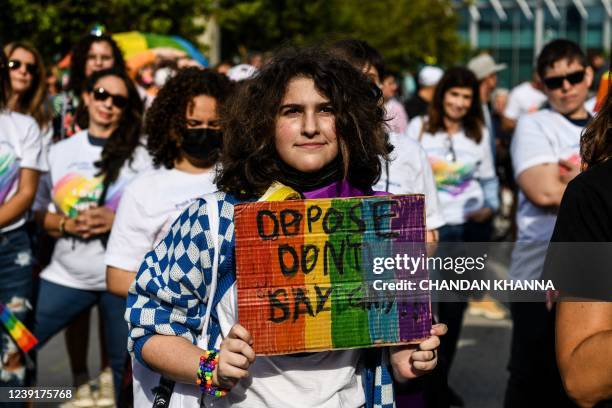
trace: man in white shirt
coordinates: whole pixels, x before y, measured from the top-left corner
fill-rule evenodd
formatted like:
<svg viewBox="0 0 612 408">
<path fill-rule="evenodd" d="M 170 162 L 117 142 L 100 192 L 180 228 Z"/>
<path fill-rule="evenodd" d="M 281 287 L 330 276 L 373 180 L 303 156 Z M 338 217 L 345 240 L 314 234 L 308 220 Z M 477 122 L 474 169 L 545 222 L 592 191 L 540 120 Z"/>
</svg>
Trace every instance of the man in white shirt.
<svg viewBox="0 0 612 408">
<path fill-rule="evenodd" d="M 580 167 L 579 145 L 581 132 L 591 117 L 584 106 L 593 77 L 593 71 L 587 64 L 585 55 L 577 44 L 567 40 L 555 40 L 545 46 L 538 59 L 537 66 L 549 107 L 538 112 L 520 117 L 515 132 L 511 147 L 515 175 L 520 190 L 517 216 L 518 240 L 512 255 L 512 262 L 509 274 L 511 279 L 518 280 L 540 279 L 548 242 L 552 234 L 556 218 L 556 212 L 566 187 L 570 180 L 578 174 Z M 572 406 L 562 386 L 555 360 L 554 321 L 554 311 L 549 311 L 544 303 L 512 303 L 513 332 L 509 368 L 510 374 L 505 399 L 505 407 L 540 406 Z"/>
</svg>

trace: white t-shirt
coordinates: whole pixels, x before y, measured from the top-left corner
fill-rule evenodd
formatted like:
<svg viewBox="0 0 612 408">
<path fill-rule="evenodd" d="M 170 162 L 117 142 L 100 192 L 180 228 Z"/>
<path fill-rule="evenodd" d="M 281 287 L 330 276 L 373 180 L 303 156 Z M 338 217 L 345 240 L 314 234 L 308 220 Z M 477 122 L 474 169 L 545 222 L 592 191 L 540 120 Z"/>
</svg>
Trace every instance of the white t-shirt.
<svg viewBox="0 0 612 408">
<path fill-rule="evenodd" d="M 435 134 L 421 132 L 423 125 L 423 117 L 417 117 L 410 122 L 407 135 L 415 140 L 420 140 L 421 145 L 425 151 L 432 168 L 444 219 L 448 225 L 458 225 L 466 222 L 468 214 L 484 207 L 484 193 L 478 179 L 486 179 L 495 177 L 495 173 L 489 139 L 489 135 L 487 130 L 483 125 L 481 142 L 477 143 L 467 137 L 462 130 L 450 137 L 447 132 L 440 131 Z M 454 151 L 454 162 L 450 154 Z"/>
<path fill-rule="evenodd" d="M 388 170 L 386 162 L 382 164 L 382 173 L 380 179 L 373 189 L 379 191 L 386 191 L 393 194 L 424 194 L 426 205 L 426 224 L 428 229 L 436 229 L 444 225 L 444 219 L 441 210 L 433 174 L 426 154 L 422 147 L 414 140 L 404 134 L 389 133 L 389 142 L 395 147 L 390 156 L 390 160 Z"/>
<path fill-rule="evenodd" d="M 365 397 L 359 364 L 361 350 L 346 350 L 314 353 L 310 355 L 297 357 L 287 356 L 258 357 L 255 362 L 249 369 L 249 377 L 239 382 L 228 395 L 229 406 L 240 408 L 266 408 L 270 407 L 297 408 L 309 407 L 324 408 L 335 408 L 339 407 L 356 408 L 365 406 Z"/>
<path fill-rule="evenodd" d="M 530 113 L 538 111 L 546 101 L 547 99 L 544 93 L 533 87 L 532 82 L 524 82 L 513 88 L 509 95 L 507 105 L 503 115 L 509 119 L 516 120 L 525 113 Z"/>
<path fill-rule="evenodd" d="M 511 155 L 516 179 L 524 171 L 532 167 L 547 163 L 558 163 L 559 159 L 566 159 L 578 164 L 580 160 L 579 150 L 580 136 L 583 128 L 572 123 L 562 115 L 550 109 L 544 109 L 535 113 L 522 116 L 518 122 L 511 145 Z M 517 214 L 518 242 L 535 242 L 546 243 L 550 240 L 556 220 L 556 210 L 535 206 L 520 190 Z M 545 257 L 546 245 L 538 245 L 537 249 L 520 245 L 515 247 L 512 258 L 510 277 L 514 279 L 538 279 L 541 274 L 541 270 Z"/>
<path fill-rule="evenodd" d="M 144 257 L 166 235 L 175 219 L 194 201 L 204 194 L 218 190 L 214 182 L 215 173 L 214 169 L 205 173 L 193 174 L 175 169 L 158 168 L 148 171 L 138 176 L 123 192 L 122 198 L 116 214 L 105 257 L 105 264 L 125 270 L 137 272 Z"/>
<path fill-rule="evenodd" d="M 86 129 L 52 146 L 49 153 L 49 188 L 41 188 L 41 194 L 51 193 L 51 197 L 39 199 L 39 203 L 51 200 L 47 210 L 56 213 L 60 213 L 73 218 L 81 211 L 96 205 L 102 192 L 102 176 L 95 176 L 100 170 L 93 164 L 100 159 L 103 148 L 100 139 L 90 139 Z M 88 290 L 106 290 L 104 255 L 105 249 L 99 238 L 85 241 L 71 237 L 62 237 L 57 240 L 50 264 L 41 273 L 42 278 L 54 283 L 73 288 Z M 118 178 L 107 190 L 105 206 L 116 211 L 121 195 L 126 185 L 139 173 L 152 167 L 152 161 L 145 148 L 140 146 L 135 150 L 131 164 L 126 163 L 121 170 Z"/>
<path fill-rule="evenodd" d="M 20 171 L 23 167 L 45 172 L 47 169 L 46 158 L 43 153 L 43 146 L 40 129 L 32 117 L 5 110 L 0 112 L 0 206 L 12 198 L 18 191 Z M 27 210 L 20 217 L 10 224 L 0 228 L 0 232 L 5 232 L 16 229 L 24 224 L 27 217 Z"/>
</svg>

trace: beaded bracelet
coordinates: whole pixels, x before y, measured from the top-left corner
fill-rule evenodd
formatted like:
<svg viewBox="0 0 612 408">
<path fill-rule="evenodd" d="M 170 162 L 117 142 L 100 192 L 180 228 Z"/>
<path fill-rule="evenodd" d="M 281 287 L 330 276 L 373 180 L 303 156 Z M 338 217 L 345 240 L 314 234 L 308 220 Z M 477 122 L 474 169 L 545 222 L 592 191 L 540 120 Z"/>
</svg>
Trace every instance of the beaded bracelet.
<svg viewBox="0 0 612 408">
<path fill-rule="evenodd" d="M 201 392 L 216 397 L 224 397 L 229 391 L 220 389 L 214 386 L 212 379 L 214 370 L 218 363 L 219 357 L 219 350 L 206 350 L 200 358 L 199 369 L 198 369 L 196 382 L 200 387 Z"/>
</svg>

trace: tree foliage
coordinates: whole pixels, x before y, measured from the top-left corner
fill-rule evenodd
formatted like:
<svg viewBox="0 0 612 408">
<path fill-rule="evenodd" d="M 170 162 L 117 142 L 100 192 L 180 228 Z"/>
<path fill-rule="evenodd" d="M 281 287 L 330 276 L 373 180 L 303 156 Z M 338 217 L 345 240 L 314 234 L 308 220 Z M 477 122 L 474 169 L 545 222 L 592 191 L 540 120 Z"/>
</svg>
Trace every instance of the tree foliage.
<svg viewBox="0 0 612 408">
<path fill-rule="evenodd" d="M 459 60 L 466 50 L 457 33 L 457 19 L 450 0 L 306 0 L 217 0 L 212 10 L 222 27 L 223 49 L 226 56 L 233 51 L 242 49 L 269 50 L 288 43 L 299 45 L 319 44 L 341 38 L 351 37 L 365 39 L 382 52 L 390 68 L 397 70 L 415 66 L 423 62 L 449 65 Z"/>
<path fill-rule="evenodd" d="M 413 67 L 423 62 L 448 65 L 457 61 L 465 52 L 457 33 L 457 22 L 451 6 L 451 0 L 103 0 L 3 0 L 4 6 L 0 8 L 0 41 L 27 40 L 37 47 L 48 60 L 56 58 L 69 50 L 72 44 L 96 24 L 103 24 L 108 32 L 138 31 L 180 35 L 194 43 L 203 30 L 203 20 L 194 17 L 214 14 L 221 27 L 223 56 L 227 58 L 245 50 L 268 51 L 286 44 L 305 45 L 319 44 L 347 37 L 365 39 L 382 52 L 389 66 L 394 69 Z"/>
<path fill-rule="evenodd" d="M 101 24 L 111 33 L 135 30 L 163 34 L 176 34 L 193 41 L 202 33 L 203 27 L 194 16 L 206 14 L 206 2 L 201 0 L 80 0 L 76 1 L 72 0 L 3 0 L 3 5 L 0 9 L 0 42 L 5 43 L 16 40 L 27 40 L 38 48 L 47 60 L 54 59 L 70 50 L 71 46 L 83 35 L 89 32 L 94 25 Z"/>
</svg>

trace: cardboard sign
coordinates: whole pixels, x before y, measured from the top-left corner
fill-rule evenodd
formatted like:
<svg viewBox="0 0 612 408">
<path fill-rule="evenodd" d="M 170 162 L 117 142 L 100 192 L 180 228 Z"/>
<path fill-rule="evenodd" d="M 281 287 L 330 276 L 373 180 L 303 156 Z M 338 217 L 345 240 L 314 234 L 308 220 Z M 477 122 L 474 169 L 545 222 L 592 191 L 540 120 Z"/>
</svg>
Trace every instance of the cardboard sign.
<svg viewBox="0 0 612 408">
<path fill-rule="evenodd" d="M 255 353 L 266 355 L 388 345 L 417 341 L 427 337 L 431 326 L 430 297 L 416 299 L 407 293 L 399 294 L 375 291 L 372 284 L 374 280 L 422 279 L 427 270 L 418 271 L 416 275 L 400 270 L 380 275 L 372 273 L 372 257 L 394 257 L 400 248 L 413 247 L 415 251 L 424 251 L 425 230 L 424 195 L 393 196 L 261 202 L 236 205 L 235 222 L 238 320 L 253 336 Z"/>
</svg>

